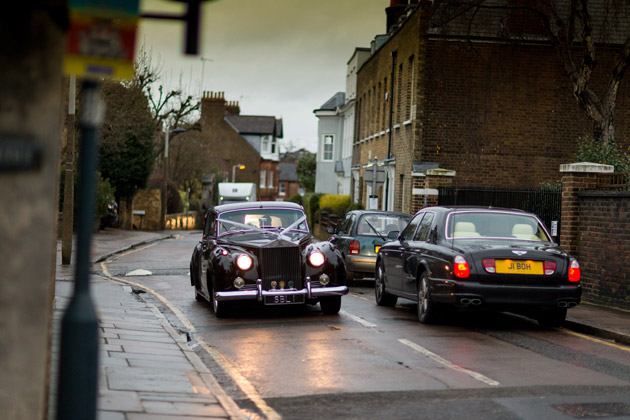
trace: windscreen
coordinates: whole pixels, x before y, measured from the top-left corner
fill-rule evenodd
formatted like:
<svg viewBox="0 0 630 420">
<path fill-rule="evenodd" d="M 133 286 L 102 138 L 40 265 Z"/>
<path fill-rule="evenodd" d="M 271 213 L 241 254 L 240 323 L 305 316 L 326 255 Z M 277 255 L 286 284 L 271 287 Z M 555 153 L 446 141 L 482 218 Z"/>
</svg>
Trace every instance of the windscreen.
<svg viewBox="0 0 630 420">
<path fill-rule="evenodd" d="M 217 223 L 219 234 L 234 231 L 240 231 L 258 229 L 274 229 L 281 230 L 294 225 L 291 230 L 308 232 L 308 226 L 305 219 L 298 224 L 294 224 L 304 217 L 304 213 L 298 210 L 286 209 L 270 209 L 252 208 L 254 209 L 230 211 L 220 214 Z"/>
<path fill-rule="evenodd" d="M 377 236 L 382 235 L 383 237 L 387 237 L 388 233 L 392 231 L 402 231 L 409 221 L 411 217 L 383 214 L 368 214 L 363 216 L 362 216 L 357 225 L 357 234 L 365 236 Z"/>
<path fill-rule="evenodd" d="M 475 238 L 496 238 L 551 242 L 545 230 L 535 217 L 523 214 L 491 212 L 454 212 L 449 215 L 447 227 L 448 238 L 462 238 L 466 239 Z"/>
</svg>

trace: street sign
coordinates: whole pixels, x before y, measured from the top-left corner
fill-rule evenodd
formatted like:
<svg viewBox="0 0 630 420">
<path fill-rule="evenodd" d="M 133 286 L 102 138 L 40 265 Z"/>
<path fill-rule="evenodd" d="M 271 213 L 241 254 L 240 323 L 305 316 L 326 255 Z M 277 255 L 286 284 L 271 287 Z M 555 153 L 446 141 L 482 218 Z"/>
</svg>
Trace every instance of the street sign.
<svg viewBox="0 0 630 420">
<path fill-rule="evenodd" d="M 139 0 L 70 0 L 70 27 L 68 33 L 67 49 L 64 58 L 64 73 L 88 79 L 99 79 L 105 77 L 120 79 L 130 79 L 134 77 L 133 65 L 137 27 L 139 16 Z"/>
<path fill-rule="evenodd" d="M 382 168 L 378 168 L 376 172 L 376 180 L 377 184 L 381 184 L 385 182 L 386 176 L 385 170 Z M 374 178 L 374 172 L 372 168 L 366 168 L 364 172 L 364 182 L 372 182 Z"/>
</svg>

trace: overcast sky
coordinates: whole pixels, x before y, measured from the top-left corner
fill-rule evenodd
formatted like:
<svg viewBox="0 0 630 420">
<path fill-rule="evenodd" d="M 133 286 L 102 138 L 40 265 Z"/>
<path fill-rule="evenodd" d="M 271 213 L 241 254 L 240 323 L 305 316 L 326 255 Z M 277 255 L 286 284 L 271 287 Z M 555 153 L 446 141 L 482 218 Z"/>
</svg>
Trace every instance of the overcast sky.
<svg viewBox="0 0 630 420">
<path fill-rule="evenodd" d="M 346 65 L 356 47 L 368 47 L 374 36 L 385 32 L 385 10 L 390 0 L 215 0 L 204 4 L 200 56 L 190 57 L 183 54 L 183 23 L 143 19 L 138 36 L 138 48 L 143 45 L 151 55 L 153 64 L 161 69 L 161 79 L 164 86 L 176 87 L 180 85 L 189 93 L 199 97 L 201 91 L 224 91 L 226 100 L 239 100 L 242 115 L 269 115 L 283 118 L 284 137 L 280 142 L 315 151 L 317 140 L 317 119 L 312 112 L 337 92 L 345 90 Z M 141 12 L 182 11 L 181 4 L 163 0 L 141 0 Z"/>
</svg>

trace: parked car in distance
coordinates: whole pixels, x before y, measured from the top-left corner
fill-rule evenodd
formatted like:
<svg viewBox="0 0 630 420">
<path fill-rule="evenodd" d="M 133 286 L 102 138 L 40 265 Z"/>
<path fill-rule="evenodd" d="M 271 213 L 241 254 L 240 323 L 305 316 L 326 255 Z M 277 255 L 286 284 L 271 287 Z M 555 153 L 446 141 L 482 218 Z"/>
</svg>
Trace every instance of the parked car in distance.
<svg viewBox="0 0 630 420">
<path fill-rule="evenodd" d="M 354 278 L 373 277 L 377 254 L 381 246 L 388 241 L 387 236 L 391 231 L 402 231 L 412 217 L 408 214 L 373 210 L 355 210 L 349 212 L 333 227 L 327 231 L 333 235 L 328 240 L 339 248 L 344 258 L 347 272 L 347 278 L 350 285 Z"/>
<path fill-rule="evenodd" d="M 446 308 L 471 309 L 476 308 L 515 312 L 534 318 L 543 326 L 559 326 L 565 320 L 567 309 L 578 305 L 581 299 L 580 270 L 578 262 L 554 243 L 542 222 L 533 214 L 517 210 L 475 207 L 426 207 L 418 212 L 400 234 L 391 233 L 393 240 L 380 248 L 376 265 L 375 297 L 378 305 L 393 306 L 399 296 L 418 301 L 418 318 L 423 324 L 438 320 L 441 311 Z"/>
<path fill-rule="evenodd" d="M 345 283 L 345 266 L 340 251 L 328 242 L 316 241 L 310 232 L 302 206 L 289 202 L 245 202 L 214 206 L 207 212 L 202 238 L 193 251 L 190 264 L 190 278 L 197 301 L 211 301 L 217 318 L 226 315 L 226 304 L 251 302 L 266 305 L 319 304 L 324 314 L 337 314 L 340 309 L 342 295 L 349 293 Z"/>
</svg>

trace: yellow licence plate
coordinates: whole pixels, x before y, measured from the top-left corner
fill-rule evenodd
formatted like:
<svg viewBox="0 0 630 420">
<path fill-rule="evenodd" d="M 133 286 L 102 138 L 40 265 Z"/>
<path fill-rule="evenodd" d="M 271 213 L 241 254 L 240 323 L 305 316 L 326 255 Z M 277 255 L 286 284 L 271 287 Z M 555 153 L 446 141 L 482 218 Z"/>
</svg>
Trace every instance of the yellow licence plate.
<svg viewBox="0 0 630 420">
<path fill-rule="evenodd" d="M 528 260 L 529 261 L 517 260 L 496 260 L 496 273 L 509 274 L 518 274 L 541 275 L 543 274 L 543 266 L 542 262 L 538 261 L 534 261 Z"/>
<path fill-rule="evenodd" d="M 379 249 L 380 251 L 380 246 L 375 246 L 374 250 L 375 248 L 375 253 L 378 253 Z"/>
</svg>

